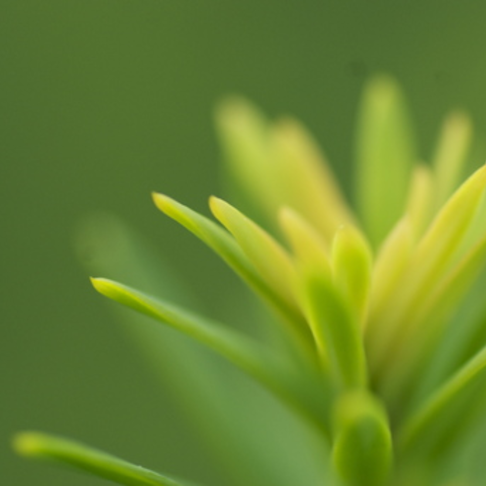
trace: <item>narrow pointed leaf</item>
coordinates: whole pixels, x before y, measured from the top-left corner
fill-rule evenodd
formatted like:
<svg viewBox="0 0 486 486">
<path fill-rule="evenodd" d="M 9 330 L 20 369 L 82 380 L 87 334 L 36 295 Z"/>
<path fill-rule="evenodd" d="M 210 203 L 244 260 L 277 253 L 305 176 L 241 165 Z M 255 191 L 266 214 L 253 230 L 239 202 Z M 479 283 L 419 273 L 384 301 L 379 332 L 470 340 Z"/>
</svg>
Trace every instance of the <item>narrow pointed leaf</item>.
<svg viewBox="0 0 486 486">
<path fill-rule="evenodd" d="M 471 121 L 467 115 L 461 112 L 454 112 L 447 117 L 444 123 L 436 151 L 433 160 L 433 168 L 436 181 L 435 196 L 435 208 L 438 209 L 449 197 L 458 185 L 471 143 L 473 130 Z"/>
<path fill-rule="evenodd" d="M 276 309 L 285 322 L 289 323 L 291 327 L 290 332 L 299 334 L 301 329 L 305 326 L 301 313 L 266 282 L 249 259 L 229 233 L 214 222 L 187 207 L 164 195 L 156 193 L 152 195 L 156 206 L 167 215 L 182 225 L 200 239 L 212 249 L 247 283 L 261 296 Z"/>
<path fill-rule="evenodd" d="M 366 87 L 361 106 L 358 125 L 356 154 L 357 168 L 357 180 L 356 191 L 357 207 L 360 208 L 362 220 L 374 246 L 379 244 L 403 213 L 411 167 L 416 158 L 414 143 L 403 97 L 397 84 L 390 77 L 380 76 L 371 81 Z"/>
<path fill-rule="evenodd" d="M 367 381 L 366 363 L 359 325 L 355 314 L 342 294 L 334 285 L 330 279 L 313 267 L 303 269 L 302 276 L 302 298 L 317 345 L 325 364 L 329 363 L 331 375 L 337 387 L 343 389 L 361 387 L 365 386 Z"/>
<path fill-rule="evenodd" d="M 339 476 L 350 486 L 381 486 L 385 484 L 389 476 L 393 460 L 392 439 L 387 417 L 384 407 L 368 391 L 353 391 L 345 394 L 336 401 L 334 412 L 334 422 L 335 436 L 332 454 L 332 462 Z"/>
<path fill-rule="evenodd" d="M 342 291 L 350 307 L 356 314 L 361 324 L 363 324 L 366 317 L 371 280 L 371 274 L 372 260 L 371 251 L 367 242 L 361 234 L 354 228 L 348 226 L 342 228 L 337 232 L 333 241 L 332 252 L 332 265 L 335 283 Z"/>
<path fill-rule="evenodd" d="M 266 358 L 264 350 L 245 336 L 217 322 L 201 317 L 143 293 L 127 286 L 107 279 L 93 278 L 92 283 L 96 290 L 103 295 L 113 300 L 171 326 L 212 349 L 246 372 L 260 381 L 265 381 L 266 375 L 264 364 L 266 360 L 270 361 L 270 357 Z"/>
<path fill-rule="evenodd" d="M 36 432 L 25 432 L 16 436 L 14 440 L 14 447 L 18 453 L 28 457 L 59 462 L 73 467 L 84 472 L 127 486 L 194 486 L 194 484 L 174 479 L 133 464 L 106 453 L 77 442 L 59 437 Z"/>
<path fill-rule="evenodd" d="M 95 289 L 103 295 L 119 303 L 151 317 L 174 328 L 213 350 L 277 395 L 281 399 L 315 424 L 325 433 L 325 426 L 322 422 L 321 411 L 325 402 L 318 391 L 311 394 L 307 393 L 306 386 L 299 385 L 297 372 L 294 366 L 268 348 L 236 331 L 221 324 L 186 311 L 129 287 L 107 279 L 91 279 Z M 301 396 L 302 400 L 296 399 L 296 394 Z M 312 385 L 315 389 L 316 384 L 311 379 Z"/>
<path fill-rule="evenodd" d="M 238 243 L 268 285 L 285 301 L 296 306 L 294 287 L 296 278 L 294 267 L 290 257 L 283 247 L 266 232 L 255 223 L 229 204 L 222 200 L 211 196 L 210 207 L 215 217 L 231 232 Z"/>
</svg>

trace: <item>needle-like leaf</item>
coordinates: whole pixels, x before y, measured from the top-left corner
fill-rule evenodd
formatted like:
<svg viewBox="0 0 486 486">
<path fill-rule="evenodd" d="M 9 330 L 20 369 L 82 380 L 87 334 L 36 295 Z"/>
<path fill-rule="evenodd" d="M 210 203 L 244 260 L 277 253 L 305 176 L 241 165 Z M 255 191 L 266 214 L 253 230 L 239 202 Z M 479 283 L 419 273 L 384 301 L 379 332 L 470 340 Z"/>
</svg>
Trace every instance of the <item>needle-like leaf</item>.
<svg viewBox="0 0 486 486">
<path fill-rule="evenodd" d="M 174 479 L 133 464 L 106 453 L 77 442 L 59 437 L 36 432 L 24 432 L 14 437 L 14 447 L 19 454 L 29 457 L 58 462 L 71 466 L 77 469 L 126 486 L 193 486 L 195 484 Z"/>
<path fill-rule="evenodd" d="M 111 280 L 93 277 L 92 282 L 96 290 L 107 297 L 172 327 L 210 348 L 267 388 L 289 405 L 314 423 L 325 433 L 325 425 L 322 421 L 322 411 L 325 406 L 326 399 L 316 387 L 322 388 L 322 382 L 316 385 L 315 378 L 311 376 L 299 383 L 298 371 L 291 363 L 268 348 L 240 333 L 219 323 L 178 308 L 178 307 Z M 308 387 L 314 387 L 313 393 L 308 393 Z M 307 372 L 312 374 L 311 368 Z"/>
<path fill-rule="evenodd" d="M 99 293 L 113 300 L 175 328 L 212 349 L 246 372 L 260 381 L 267 379 L 267 373 L 265 364 L 269 364 L 271 359 L 259 345 L 240 333 L 216 322 L 191 313 L 176 306 L 147 295 L 134 289 L 111 280 L 100 278 L 91 278 L 92 284 Z"/>
<path fill-rule="evenodd" d="M 305 335 L 305 322 L 301 313 L 292 302 L 288 301 L 262 277 L 250 260 L 230 234 L 214 222 L 187 207 L 164 195 L 156 193 L 152 195 L 156 206 L 167 215 L 182 225 L 205 243 L 212 249 L 249 285 L 267 302 L 277 311 L 284 321 L 290 325 L 289 331 L 303 346 L 307 346 L 310 337 Z"/>
</svg>

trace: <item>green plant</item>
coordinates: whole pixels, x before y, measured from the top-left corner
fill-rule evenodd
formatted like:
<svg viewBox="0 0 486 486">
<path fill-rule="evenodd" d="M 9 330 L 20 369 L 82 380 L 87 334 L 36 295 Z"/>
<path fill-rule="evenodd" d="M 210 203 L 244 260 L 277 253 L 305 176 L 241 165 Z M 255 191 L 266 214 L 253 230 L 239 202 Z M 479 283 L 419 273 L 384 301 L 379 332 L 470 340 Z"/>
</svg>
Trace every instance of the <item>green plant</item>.
<svg viewBox="0 0 486 486">
<path fill-rule="evenodd" d="M 278 438 L 263 437 L 261 446 L 251 447 L 247 430 L 248 418 L 239 417 L 255 389 L 232 383 L 237 400 L 225 394 L 223 389 L 239 375 L 228 375 L 213 363 L 213 356 L 176 334 L 159 334 L 159 329 L 143 322 L 146 343 L 156 355 L 167 354 L 177 371 L 174 381 L 190 381 L 186 391 L 201 392 L 201 385 L 211 387 L 213 397 L 198 395 L 198 411 L 221 435 L 235 462 L 250 460 L 253 472 L 245 476 L 236 469 L 235 484 L 342 484 L 351 486 L 476 484 L 469 466 L 461 467 L 475 443 L 478 448 L 477 427 L 486 406 L 483 386 L 486 384 L 486 309 L 481 294 L 481 273 L 486 261 L 486 204 L 482 202 L 486 184 L 486 166 L 477 169 L 460 187 L 472 134 L 470 120 L 460 112 L 446 118 L 431 164 L 416 164 L 418 157 L 400 88 L 385 75 L 370 81 L 362 98 L 356 143 L 356 215 L 349 207 L 320 151 L 308 133 L 295 119 L 283 119 L 271 124 L 253 107 L 238 98 L 225 103 L 216 116 L 220 137 L 236 195 L 261 224 L 260 226 L 222 199 L 210 198 L 210 210 L 221 225 L 161 194 L 152 195 L 157 208 L 192 232 L 222 258 L 252 289 L 273 312 L 262 319 L 266 337 L 259 339 L 113 280 L 98 277 L 91 281 L 99 293 L 179 331 L 209 348 L 268 390 L 293 413 L 283 415 L 276 403 L 258 397 L 254 403 L 268 409 L 265 420 L 275 420 L 274 434 L 284 421 L 295 434 L 295 443 L 286 444 L 291 452 L 288 463 L 266 457 L 269 448 L 277 447 Z M 76 443 L 40 433 L 22 433 L 15 440 L 16 451 L 27 456 L 57 460 L 125 485 L 162 485 L 169 486 L 189 484 L 180 480 L 173 480 Z M 137 274 L 142 286 L 154 288 L 148 252 L 138 251 L 120 223 L 110 222 L 106 237 L 124 240 L 124 259 L 111 255 L 112 247 L 100 237 L 96 249 L 108 246 L 111 248 L 98 258 L 95 267 L 120 274 Z M 225 422 L 223 409 L 236 412 Z M 318 456 L 322 470 L 308 459 Z"/>
</svg>

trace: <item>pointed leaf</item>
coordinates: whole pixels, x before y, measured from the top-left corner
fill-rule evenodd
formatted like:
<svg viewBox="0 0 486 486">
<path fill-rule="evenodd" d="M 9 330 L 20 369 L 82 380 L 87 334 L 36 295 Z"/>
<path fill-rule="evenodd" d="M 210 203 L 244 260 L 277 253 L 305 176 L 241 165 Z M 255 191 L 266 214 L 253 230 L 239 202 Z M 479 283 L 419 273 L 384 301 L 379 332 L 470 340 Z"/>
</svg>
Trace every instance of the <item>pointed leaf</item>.
<svg viewBox="0 0 486 486">
<path fill-rule="evenodd" d="M 316 389 L 316 383 L 312 377 L 303 384 L 299 382 L 299 376 L 295 368 L 292 364 L 259 343 L 217 322 L 199 316 L 167 303 L 124 285 L 106 279 L 96 278 L 92 282 L 96 290 L 107 297 L 172 327 L 210 348 L 246 373 L 274 393 L 282 400 L 304 416 L 325 433 L 325 426 L 322 422 L 322 411 L 325 401 Z M 308 394 L 308 388 L 312 389 L 312 394 Z"/>
<path fill-rule="evenodd" d="M 366 231 L 374 246 L 378 245 L 402 214 L 404 208 L 409 177 L 412 165 L 416 159 L 414 143 L 403 97 L 399 88 L 393 79 L 385 76 L 379 76 L 366 86 L 360 109 L 357 138 L 356 158 L 357 162 L 356 200 Z"/>
<path fill-rule="evenodd" d="M 270 356 L 266 357 L 264 350 L 245 336 L 221 324 L 180 309 L 176 306 L 155 298 L 129 287 L 107 279 L 99 278 L 91 278 L 92 283 L 96 290 L 103 295 L 135 310 L 173 327 L 178 330 L 212 349 L 246 372 L 260 381 L 268 379 L 265 369 L 265 361 L 270 362 Z"/>
<path fill-rule="evenodd" d="M 385 409 L 378 400 L 367 391 L 352 391 L 339 398 L 334 408 L 335 436 L 332 454 L 332 462 L 339 476 L 350 486 L 380 486 L 385 484 L 390 473 L 393 459 L 392 442 L 391 433 Z"/>
<path fill-rule="evenodd" d="M 285 322 L 291 324 L 290 332 L 299 336 L 305 325 L 302 315 L 298 309 L 284 298 L 270 285 L 262 278 L 252 263 L 235 241 L 225 230 L 212 221 L 183 205 L 164 195 L 155 193 L 153 197 L 156 206 L 167 215 L 185 227 L 199 238 L 218 254 L 227 264 L 267 302 L 271 304 L 278 312 Z M 302 336 L 296 338 L 302 339 Z"/>
<path fill-rule="evenodd" d="M 36 432 L 25 432 L 16 436 L 14 440 L 14 448 L 19 454 L 29 457 L 60 462 L 102 478 L 127 486 L 188 486 L 194 483 L 182 482 L 130 463 L 116 457 L 74 441 L 54 436 Z"/>
</svg>

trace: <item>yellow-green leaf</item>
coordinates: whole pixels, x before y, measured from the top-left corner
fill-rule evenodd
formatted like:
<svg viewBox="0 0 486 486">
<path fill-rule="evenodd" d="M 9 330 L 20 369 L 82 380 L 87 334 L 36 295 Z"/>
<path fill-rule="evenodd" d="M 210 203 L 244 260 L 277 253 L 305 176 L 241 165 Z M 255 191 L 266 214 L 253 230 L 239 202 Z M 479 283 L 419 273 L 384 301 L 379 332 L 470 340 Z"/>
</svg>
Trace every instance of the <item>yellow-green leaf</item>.
<svg viewBox="0 0 486 486">
<path fill-rule="evenodd" d="M 366 360 L 361 337 L 361 332 L 357 317 L 342 293 L 327 276 L 314 267 L 310 266 L 302 269 L 302 300 L 321 356 L 325 365 L 329 362 L 330 372 L 336 386 L 341 389 L 364 387 L 367 381 Z"/>
<path fill-rule="evenodd" d="M 125 486 L 189 486 L 194 484 L 174 479 L 133 464 L 106 453 L 74 441 L 51 435 L 35 432 L 24 432 L 14 437 L 14 447 L 17 452 L 24 456 L 38 459 L 49 460 L 65 464 L 74 468 Z"/>
<path fill-rule="evenodd" d="M 153 198 L 156 205 L 161 211 L 182 225 L 200 239 L 212 249 L 247 283 L 260 295 L 276 309 L 285 322 L 290 323 L 290 333 L 298 335 L 297 339 L 307 341 L 309 336 L 301 335 L 303 329 L 305 325 L 302 315 L 293 303 L 283 296 L 267 282 L 230 234 L 214 222 L 163 194 L 154 193 Z"/>
<path fill-rule="evenodd" d="M 275 124 L 271 131 L 271 142 L 272 154 L 275 159 L 275 174 L 271 184 L 279 193 L 279 201 L 281 206 L 288 206 L 298 212 L 318 230 L 326 241 L 330 242 L 336 230 L 343 224 L 354 224 L 354 218 L 326 161 L 322 152 L 306 129 L 298 121 L 286 117 Z"/>
<path fill-rule="evenodd" d="M 357 170 L 356 200 L 367 234 L 376 248 L 403 213 L 407 191 L 407 187 L 412 165 L 416 159 L 415 146 L 402 93 L 394 80 L 386 76 L 375 77 L 366 87 L 361 104 L 358 124 L 356 154 Z"/>
<path fill-rule="evenodd" d="M 296 277 L 292 261 L 286 250 L 263 229 L 232 206 L 224 201 L 215 197 L 210 198 L 210 207 L 214 215 L 232 234 L 246 255 L 258 271 L 262 279 L 288 304 L 296 306 L 296 298 L 294 289 Z"/>
<path fill-rule="evenodd" d="M 338 230 L 334 238 L 332 248 L 332 265 L 335 283 L 342 291 L 350 307 L 356 314 L 361 324 L 363 324 L 366 317 L 371 280 L 372 257 L 370 248 L 367 242 L 361 234 L 354 228 L 350 226 L 345 226 Z"/>
<path fill-rule="evenodd" d="M 433 160 L 433 167 L 436 183 L 434 204 L 436 209 L 440 208 L 442 204 L 446 201 L 458 185 L 463 167 L 464 167 L 471 142 L 473 129 L 471 121 L 465 113 L 459 112 L 453 112 L 445 119 L 440 137 Z"/>
</svg>

